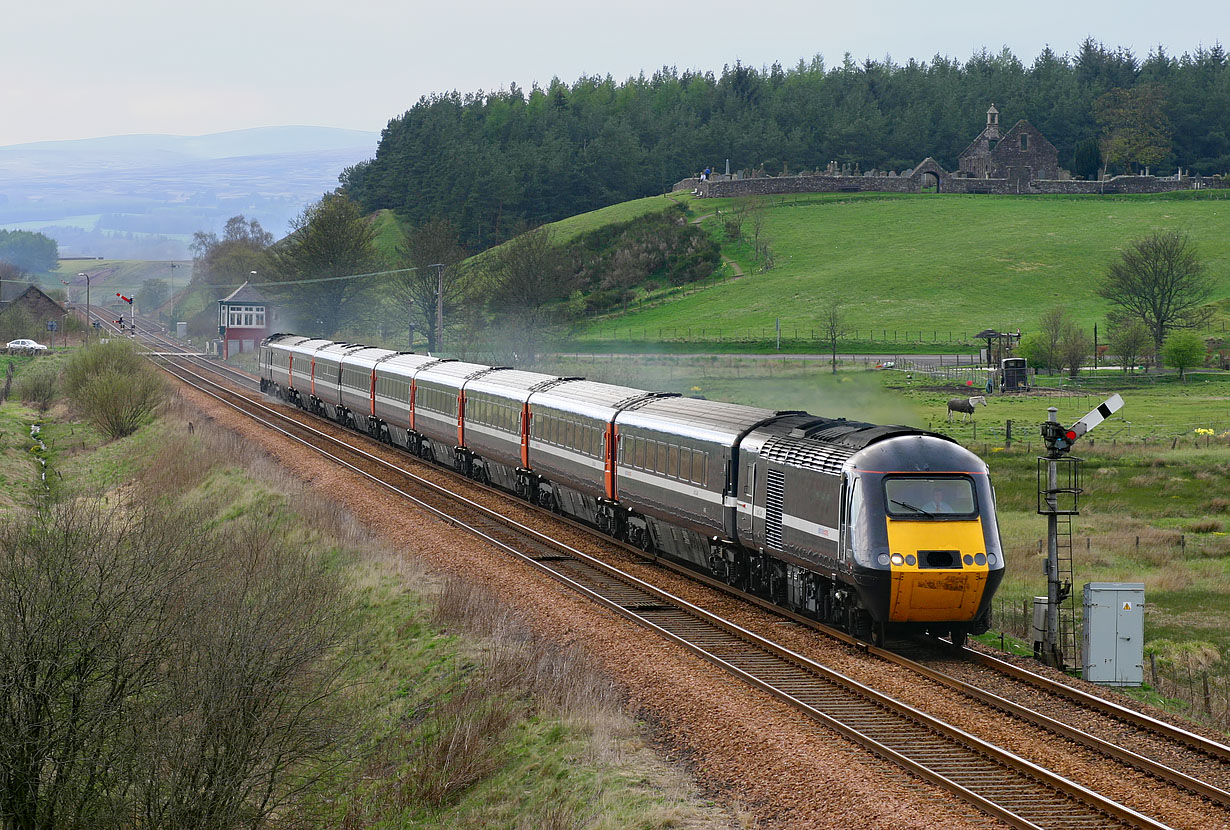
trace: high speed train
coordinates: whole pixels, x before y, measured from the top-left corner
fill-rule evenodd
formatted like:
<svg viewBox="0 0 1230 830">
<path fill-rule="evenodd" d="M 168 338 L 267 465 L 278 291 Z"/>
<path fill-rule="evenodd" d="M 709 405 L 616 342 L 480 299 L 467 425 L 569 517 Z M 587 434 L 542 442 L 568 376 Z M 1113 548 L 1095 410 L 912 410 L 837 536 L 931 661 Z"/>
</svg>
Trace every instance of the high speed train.
<svg viewBox="0 0 1230 830">
<path fill-rule="evenodd" d="M 1003 576 L 1004 562 L 988 468 L 978 457 L 945 436 L 903 426 L 886 426 L 691 398 L 566 377 L 277 333 L 260 343 L 261 391 L 566 516 L 657 556 L 667 557 L 736 588 L 878 643 L 888 634 L 924 631 L 959 643 L 989 628 L 992 597 Z"/>
</svg>

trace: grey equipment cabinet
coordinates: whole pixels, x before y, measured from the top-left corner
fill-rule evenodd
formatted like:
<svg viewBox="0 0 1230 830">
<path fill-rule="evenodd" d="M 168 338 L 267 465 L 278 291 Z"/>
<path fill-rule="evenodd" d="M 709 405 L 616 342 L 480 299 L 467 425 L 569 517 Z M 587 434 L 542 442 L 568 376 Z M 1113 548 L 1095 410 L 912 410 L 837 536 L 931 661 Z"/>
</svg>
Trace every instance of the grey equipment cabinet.
<svg viewBox="0 0 1230 830">
<path fill-rule="evenodd" d="M 1088 681 L 1115 686 L 1140 686 L 1143 681 L 1143 631 L 1144 583 L 1114 583 L 1094 582 L 1084 584 L 1084 599 L 1083 678 Z"/>
</svg>

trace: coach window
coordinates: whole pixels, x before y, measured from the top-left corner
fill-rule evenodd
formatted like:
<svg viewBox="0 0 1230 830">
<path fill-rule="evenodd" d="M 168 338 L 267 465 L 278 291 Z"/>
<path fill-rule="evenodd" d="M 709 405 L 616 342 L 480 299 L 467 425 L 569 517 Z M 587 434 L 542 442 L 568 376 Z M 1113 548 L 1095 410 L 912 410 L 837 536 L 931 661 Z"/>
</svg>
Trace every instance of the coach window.
<svg viewBox="0 0 1230 830">
<path fill-rule="evenodd" d="M 678 476 L 680 480 L 692 481 L 692 458 L 690 449 L 682 446 L 679 451 L 680 455 Z"/>
</svg>

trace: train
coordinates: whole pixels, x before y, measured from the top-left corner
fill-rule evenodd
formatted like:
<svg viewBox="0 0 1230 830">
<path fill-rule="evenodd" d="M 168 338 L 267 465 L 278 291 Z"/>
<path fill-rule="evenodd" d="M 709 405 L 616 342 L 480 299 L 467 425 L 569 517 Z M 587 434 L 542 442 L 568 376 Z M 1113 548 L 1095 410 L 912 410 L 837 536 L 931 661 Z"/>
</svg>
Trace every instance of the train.
<svg viewBox="0 0 1230 830">
<path fill-rule="evenodd" d="M 1004 575 L 1004 560 L 988 468 L 982 460 L 946 436 L 906 426 L 883 425 L 721 402 L 541 373 L 283 333 L 262 340 L 258 360 L 262 392 L 558 514 L 562 514 L 655 557 L 667 558 L 731 587 L 880 645 L 887 637 L 923 633 L 948 639 L 957 647 L 990 627 L 992 598 Z"/>
</svg>

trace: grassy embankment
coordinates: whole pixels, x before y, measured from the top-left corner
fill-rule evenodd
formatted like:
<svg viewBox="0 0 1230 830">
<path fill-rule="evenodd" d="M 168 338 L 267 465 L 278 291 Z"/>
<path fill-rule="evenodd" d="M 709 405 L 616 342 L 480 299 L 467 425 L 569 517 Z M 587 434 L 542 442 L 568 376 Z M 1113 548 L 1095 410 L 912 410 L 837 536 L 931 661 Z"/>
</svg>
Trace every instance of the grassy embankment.
<svg viewBox="0 0 1230 830">
<path fill-rule="evenodd" d="M 822 330 L 822 310 L 832 296 L 846 302 L 845 350 L 871 352 L 960 351 L 971 335 L 986 328 L 1031 330 L 1043 312 L 1061 303 L 1087 328 L 1103 320 L 1108 304 L 1096 295 L 1096 283 L 1125 244 L 1155 230 L 1176 229 L 1190 233 L 1217 285 L 1222 312 L 1214 327 L 1219 332 L 1230 315 L 1230 243 L 1223 231 L 1230 209 L 1225 193 L 1209 191 L 1155 196 L 1072 197 L 996 197 L 955 195 L 821 194 L 764 198 L 764 233 L 771 242 L 777 266 L 760 273 L 747 242 L 726 241 L 719 215 L 748 200 L 698 200 L 675 194 L 723 245 L 723 250 L 748 276 L 647 298 L 647 305 L 581 325 L 567 347 L 596 351 L 693 350 L 722 351 L 774 351 L 774 321 L 781 318 L 784 352 L 820 351 L 811 334 Z M 572 219 L 556 224 L 562 231 Z"/>
<path fill-rule="evenodd" d="M 802 409 L 827 416 L 920 426 L 953 436 L 985 459 L 990 467 L 999 498 L 998 514 L 1009 570 L 997 603 L 997 631 L 1004 630 L 1006 644 L 1025 633 L 1022 603 L 1046 592 L 1038 541 L 1046 537 L 1046 519 L 1036 513 L 1036 458 L 1041 452 L 1038 426 L 1053 404 L 1062 423 L 1073 423 L 1116 390 L 1124 396 L 1126 407 L 1081 441 L 1076 454 L 1085 459 L 1081 513 L 1073 522 L 1076 591 L 1092 580 L 1146 583 L 1146 639 L 1151 644 L 1162 643 L 1158 669 L 1174 680 L 1161 683 L 1175 700 L 1168 704 L 1201 718 L 1203 705 L 1202 676 L 1210 675 L 1214 713 L 1224 729 L 1230 726 L 1230 477 L 1230 375 L 1194 374 L 1185 385 L 1173 376 L 1127 378 L 1116 372 L 1085 380 L 1076 393 L 990 396 L 972 423 L 946 422 L 946 400 L 978 392 L 893 371 L 828 373 L 827 368 L 794 360 L 741 360 L 729 357 L 601 359 L 584 356 L 539 367 L 545 370 L 771 408 Z M 1198 651 L 1198 643 L 1211 643 L 1222 658 L 1204 670 L 1196 667 L 1189 682 L 1184 654 Z M 1006 447 L 1004 422 L 1013 420 L 1014 444 Z"/>
<path fill-rule="evenodd" d="M 59 401 L 43 418 L 13 398 L 0 407 L 0 473 L 3 513 L 13 516 L 40 493 L 28 425 L 41 420 L 49 464 L 64 496 L 75 492 L 132 495 L 134 479 L 183 506 L 204 507 L 217 525 L 278 526 L 293 534 L 297 546 L 327 560 L 349 587 L 351 645 L 347 650 L 346 693 L 335 705 L 346 737 L 313 773 L 325 774 L 305 800 L 279 817 L 294 825 L 420 828 L 542 827 L 585 826 L 603 828 L 727 825 L 732 817 L 701 800 L 684 777 L 654 756 L 639 728 L 620 710 L 620 695 L 580 651 L 563 651 L 537 638 L 496 600 L 455 581 L 442 581 L 382 544 L 332 501 L 316 495 L 269 462 L 256 457 L 233 435 L 200 423 L 190 435 L 184 423 L 196 415 L 176 403 L 166 416 L 124 439 L 107 442 Z"/>
</svg>

